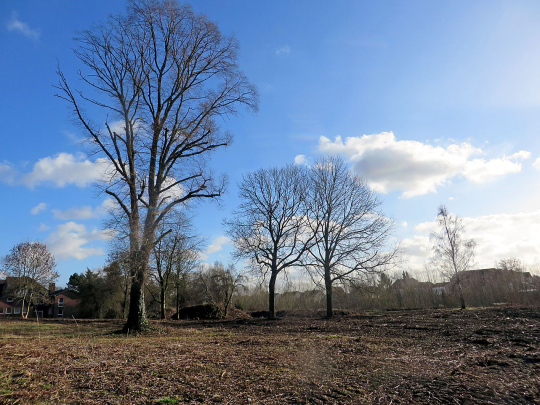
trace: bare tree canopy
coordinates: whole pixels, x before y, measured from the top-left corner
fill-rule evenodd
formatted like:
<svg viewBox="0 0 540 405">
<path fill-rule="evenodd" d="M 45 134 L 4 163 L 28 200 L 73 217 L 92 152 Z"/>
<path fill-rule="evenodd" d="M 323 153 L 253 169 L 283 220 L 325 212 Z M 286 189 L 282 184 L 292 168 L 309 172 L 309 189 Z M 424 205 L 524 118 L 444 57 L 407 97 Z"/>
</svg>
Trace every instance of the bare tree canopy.
<svg viewBox="0 0 540 405">
<path fill-rule="evenodd" d="M 232 219 L 225 222 L 228 229 L 228 234 L 234 242 L 237 253 L 239 257 L 252 260 L 254 269 L 260 270 L 264 275 L 269 274 L 269 314 L 272 319 L 275 314 L 275 307 L 274 302 L 276 279 L 279 273 L 298 263 L 310 242 L 305 214 L 305 199 L 307 191 L 308 170 L 303 167 L 290 165 L 280 168 L 262 169 L 244 176 L 242 181 L 239 185 L 239 195 L 241 202 Z"/>
<path fill-rule="evenodd" d="M 441 271 L 442 274 L 449 278 L 455 277 L 456 283 L 458 286 L 462 310 L 466 308 L 461 281 L 461 272 L 468 270 L 472 266 L 475 255 L 476 243 L 473 239 L 467 240 L 464 239 L 464 228 L 462 218 L 449 212 L 445 205 L 441 205 L 438 210 L 437 223 L 439 231 L 430 233 L 430 239 L 433 245 L 434 256 L 432 260 L 432 264 Z"/>
<path fill-rule="evenodd" d="M 129 223 L 132 276 L 130 308 L 126 328 L 139 331 L 148 327 L 144 306 L 144 292 L 149 256 L 154 245 L 156 228 L 171 209 L 194 198 L 211 198 L 219 196 L 225 187 L 225 180 L 216 180 L 208 166 L 209 152 L 230 144 L 231 136 L 219 128 L 219 118 L 237 113 L 242 106 L 256 110 L 258 98 L 257 93 L 237 65 L 238 44 L 234 38 L 223 36 L 215 24 L 205 16 L 195 14 L 190 7 L 171 0 L 134 0 L 129 2 L 127 15 L 110 17 L 107 23 L 81 33 L 74 52 L 85 68 L 78 73 L 90 92 L 86 93 L 71 88 L 64 73 L 59 69 L 58 96 L 68 101 L 78 122 L 97 152 L 109 161 L 104 191 L 115 199 Z M 101 117 L 91 119 L 85 111 L 101 111 Z"/>
<path fill-rule="evenodd" d="M 29 309 L 33 298 L 42 291 L 47 291 L 48 285 L 60 276 L 55 270 L 56 262 L 54 257 L 48 250 L 44 244 L 37 242 L 23 242 L 14 246 L 4 260 L 4 270 L 8 276 L 15 278 L 15 285 L 12 286 L 14 295 L 22 301 L 22 317 L 28 317 Z M 42 285 L 41 289 L 35 288 Z M 41 294 L 39 298 L 45 298 Z"/>
<path fill-rule="evenodd" d="M 318 160 L 312 168 L 310 178 L 309 211 L 311 231 L 315 237 L 313 247 L 309 249 L 304 261 L 311 274 L 323 278 L 327 297 L 327 317 L 333 316 L 332 295 L 332 287 L 335 282 L 353 281 L 363 274 L 380 272 L 395 264 L 399 251 L 397 247 L 388 248 L 388 243 L 394 228 L 394 222 L 378 211 L 381 201 L 362 179 L 351 172 L 340 157 L 325 157 Z"/>
</svg>

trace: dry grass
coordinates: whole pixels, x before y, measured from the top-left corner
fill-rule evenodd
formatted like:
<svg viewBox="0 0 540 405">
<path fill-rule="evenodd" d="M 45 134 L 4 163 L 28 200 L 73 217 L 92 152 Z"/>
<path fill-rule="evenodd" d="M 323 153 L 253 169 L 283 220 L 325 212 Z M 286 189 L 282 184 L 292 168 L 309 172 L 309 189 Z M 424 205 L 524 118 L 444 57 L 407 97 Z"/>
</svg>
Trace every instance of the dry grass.
<svg viewBox="0 0 540 405">
<path fill-rule="evenodd" d="M 262 403 L 536 403 L 540 402 L 540 310 L 501 308 L 495 309 L 460 311 L 427 311 L 348 315 L 327 320 L 314 316 L 289 316 L 276 321 L 260 320 L 177 322 L 154 322 L 152 332 L 137 336 L 114 334 L 122 327 L 119 321 L 62 322 L 54 321 L 38 325 L 33 321 L 0 321 L 0 352 L 3 365 L 0 369 L 0 404 L 91 404 Z"/>
</svg>

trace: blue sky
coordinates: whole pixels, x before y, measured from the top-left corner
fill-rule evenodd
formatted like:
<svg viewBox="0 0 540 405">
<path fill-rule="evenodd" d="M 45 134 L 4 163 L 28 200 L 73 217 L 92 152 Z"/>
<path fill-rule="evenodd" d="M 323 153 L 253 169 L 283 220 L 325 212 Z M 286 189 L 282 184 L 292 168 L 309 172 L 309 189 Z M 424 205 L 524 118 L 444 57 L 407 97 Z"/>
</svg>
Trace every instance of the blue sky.
<svg viewBox="0 0 540 405">
<path fill-rule="evenodd" d="M 502 258 L 515 256 L 532 265 L 540 261 L 540 213 L 539 202 L 540 153 L 540 3 L 533 1 L 383 1 L 192 1 L 194 11 L 207 14 L 227 36 L 234 33 L 241 45 L 239 65 L 261 93 L 259 114 L 246 113 L 222 123 L 235 137 L 233 145 L 213 156 L 213 169 L 229 174 L 230 187 L 220 206 L 206 202 L 196 207 L 195 225 L 208 241 L 205 261 L 229 261 L 230 246 L 220 223 L 237 204 L 236 185 L 244 172 L 287 163 L 309 164 L 321 153 L 339 154 L 382 195 L 384 212 L 399 224 L 396 236 L 409 251 L 408 270 L 421 270 L 430 253 L 428 237 L 440 203 L 464 218 L 467 234 L 478 241 L 477 267 L 490 267 Z M 70 119 L 68 105 L 54 96 L 57 62 L 74 84 L 77 69 L 81 67 L 72 53 L 76 31 L 86 29 L 125 9 L 124 1 L 6 1 L 0 2 L 0 89 L 0 195 L 0 257 L 23 240 L 43 240 L 56 255 L 62 284 L 74 273 L 105 264 L 107 246 L 103 223 L 108 202 L 91 184 L 96 172 L 96 156 L 87 156 L 79 141 L 83 135 Z"/>
</svg>

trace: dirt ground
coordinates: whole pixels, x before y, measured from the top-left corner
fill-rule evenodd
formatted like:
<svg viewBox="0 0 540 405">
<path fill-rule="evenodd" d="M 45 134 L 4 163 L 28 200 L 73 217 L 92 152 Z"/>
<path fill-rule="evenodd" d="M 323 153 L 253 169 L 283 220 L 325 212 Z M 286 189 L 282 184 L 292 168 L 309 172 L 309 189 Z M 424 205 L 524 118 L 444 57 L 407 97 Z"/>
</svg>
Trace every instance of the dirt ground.
<svg viewBox="0 0 540 405">
<path fill-rule="evenodd" d="M 240 319 L 229 321 L 169 321 L 152 323 L 155 329 L 143 335 L 127 336 L 113 332 L 121 328 L 121 321 L 53 321 L 42 323 L 5 320 L 0 323 L 0 404 L 94 404 L 261 403 L 270 404 L 293 403 L 472 404 L 519 404 L 540 403 L 540 308 L 494 308 L 490 309 L 410 311 L 379 313 L 345 314 L 328 321 L 314 314 L 290 314 L 275 321 L 260 319 Z"/>
</svg>

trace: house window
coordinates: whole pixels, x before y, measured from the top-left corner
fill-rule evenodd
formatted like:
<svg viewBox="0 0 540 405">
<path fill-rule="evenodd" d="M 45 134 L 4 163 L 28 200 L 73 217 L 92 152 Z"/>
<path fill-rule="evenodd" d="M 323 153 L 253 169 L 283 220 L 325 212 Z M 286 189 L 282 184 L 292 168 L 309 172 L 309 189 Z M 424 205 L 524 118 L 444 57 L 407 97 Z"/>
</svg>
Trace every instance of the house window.
<svg viewBox="0 0 540 405">
<path fill-rule="evenodd" d="M 12 309 L 13 308 L 9 307 L 7 308 L 6 309 L 6 315 L 10 315 L 12 313 Z"/>
<path fill-rule="evenodd" d="M 0 315 L 3 315 L 4 313 L 4 309 L 2 308 L 0 308 Z"/>
<path fill-rule="evenodd" d="M 58 303 L 58 307 L 63 307 L 64 305 L 64 298 L 59 298 Z"/>
<path fill-rule="evenodd" d="M 13 298 L 12 297 L 8 297 L 7 300 L 7 302 L 13 302 Z"/>
<path fill-rule="evenodd" d="M 58 309 L 58 317 L 63 317 L 63 309 Z"/>
<path fill-rule="evenodd" d="M 13 313 L 16 314 L 20 314 L 21 312 L 21 308 L 19 307 L 15 307 Z"/>
</svg>

